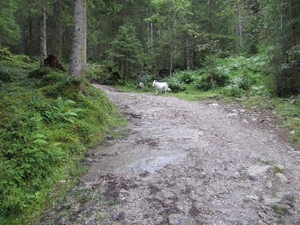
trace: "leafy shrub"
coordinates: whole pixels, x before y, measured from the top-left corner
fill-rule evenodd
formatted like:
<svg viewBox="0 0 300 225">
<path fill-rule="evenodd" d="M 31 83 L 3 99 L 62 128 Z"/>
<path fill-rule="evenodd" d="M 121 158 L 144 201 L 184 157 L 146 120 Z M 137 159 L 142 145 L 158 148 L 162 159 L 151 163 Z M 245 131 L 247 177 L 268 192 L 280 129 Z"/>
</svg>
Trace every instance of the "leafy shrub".
<svg viewBox="0 0 300 225">
<path fill-rule="evenodd" d="M 9 72 L 7 68 L 3 67 L 0 67 L 0 81 L 4 82 L 5 83 L 11 82 L 12 80 Z"/>
<path fill-rule="evenodd" d="M 45 85 L 49 85 L 54 84 L 58 82 L 63 81 L 66 79 L 66 75 L 62 73 L 59 73 L 55 71 L 50 72 L 52 73 L 46 74 L 46 75 L 42 77 L 41 81 L 43 82 L 41 82 L 45 87 Z"/>
<path fill-rule="evenodd" d="M 67 99 L 75 99 L 78 92 L 78 84 L 76 83 L 69 83 L 65 77 L 63 80 L 57 82 L 40 88 L 39 90 L 48 98 L 56 99 L 61 96 Z"/>
<path fill-rule="evenodd" d="M 229 76 L 217 73 L 211 75 L 207 74 L 194 82 L 194 85 L 200 90 L 208 91 L 209 90 L 214 88 L 215 87 L 222 87 L 227 86 L 225 85 L 229 83 Z"/>
<path fill-rule="evenodd" d="M 73 108 L 76 104 L 74 101 L 70 100 L 64 100 L 60 97 L 59 96 L 56 100 L 54 105 L 49 105 L 47 106 L 45 111 L 41 113 L 42 117 L 48 122 L 67 122 L 74 123 L 75 120 L 78 115 L 78 113 L 83 109 L 77 108 Z"/>
<path fill-rule="evenodd" d="M 250 92 L 250 96 L 259 95 L 264 96 L 268 96 L 269 94 L 265 87 L 266 86 L 251 86 L 251 89 L 248 91 Z"/>
<path fill-rule="evenodd" d="M 300 94 L 300 67 L 299 65 L 291 67 L 290 65 L 286 65 L 286 67 L 285 68 L 281 68 L 281 70 L 277 76 L 277 82 L 276 80 L 277 85 L 275 86 L 277 86 L 276 90 L 278 95 L 281 97 L 290 97 L 291 95 L 295 95 Z"/>
<path fill-rule="evenodd" d="M 14 57 L 26 63 L 30 63 L 32 60 L 29 56 L 25 55 L 17 55 Z"/>
<path fill-rule="evenodd" d="M 43 77 L 51 72 L 51 69 L 48 67 L 43 67 L 36 69 L 30 72 L 29 71 L 28 77 L 31 78 L 39 79 L 43 78 Z"/>
<path fill-rule="evenodd" d="M 176 81 L 177 80 L 181 83 L 189 84 L 193 82 L 194 80 L 193 73 L 191 72 L 184 71 L 182 72 L 178 72 L 175 74 L 173 75 L 176 77 Z"/>
<path fill-rule="evenodd" d="M 66 75 L 48 67 L 43 67 L 39 68 L 29 72 L 28 76 L 29 78 L 33 78 L 34 79 L 30 81 L 39 87 L 43 87 L 56 84 L 59 82 L 66 82 Z"/>
<path fill-rule="evenodd" d="M 88 64 L 87 63 L 86 74 L 86 78 L 91 82 L 95 82 L 99 83 L 104 78 L 102 78 L 104 75 L 104 66 L 97 64 L 92 63 Z"/>
<path fill-rule="evenodd" d="M 233 85 L 229 85 L 228 87 L 227 85 L 223 91 L 223 94 L 226 96 L 231 97 L 235 97 L 239 98 L 245 95 L 246 91 L 245 93 L 245 90 L 241 89 L 238 87 Z"/>
<path fill-rule="evenodd" d="M 27 71 L 28 70 L 16 67 L 12 67 L 4 65 L 2 64 L 4 63 L 0 63 L 0 80 L 5 83 L 7 83 L 11 82 L 15 80 L 19 80 L 23 79 L 26 75 Z"/>
<path fill-rule="evenodd" d="M 218 86 L 226 86 L 224 93 L 225 95 L 230 96 L 238 97 L 246 94 L 249 95 L 262 93 L 261 88 L 258 91 L 257 87 L 261 87 L 265 86 L 264 81 L 261 75 L 265 66 L 267 62 L 267 58 L 263 55 L 259 55 L 248 58 L 242 56 L 236 57 L 230 57 L 223 59 L 217 59 L 216 62 L 217 66 L 213 70 L 213 79 L 217 81 L 216 84 Z M 204 90 L 208 90 L 212 86 L 210 82 L 210 76 L 206 77 L 201 79 L 203 80 L 197 82 L 198 88 L 202 87 Z"/>
<path fill-rule="evenodd" d="M 6 48 L 0 48 L 0 60 L 7 60 L 13 57 L 13 56 L 10 51 Z"/>
<path fill-rule="evenodd" d="M 169 80 L 168 85 L 171 90 L 171 92 L 176 93 L 183 91 L 187 90 L 186 89 L 186 87 L 184 85 L 174 81 L 170 81 Z"/>
<path fill-rule="evenodd" d="M 51 184 L 53 178 L 52 174 L 53 170 L 61 160 L 64 160 L 65 154 L 60 148 L 58 143 L 52 143 L 48 142 L 47 134 L 41 125 L 42 117 L 38 114 L 31 112 L 25 112 L 21 110 L 17 113 L 20 114 L 12 120 L 12 123 L 1 129 L 0 141 L 0 149 L 2 149 L 0 157 L 0 217 L 5 217 L 12 213 L 17 214 L 34 202 L 38 200 L 38 193 L 41 188 Z"/>
<path fill-rule="evenodd" d="M 119 72 L 116 67 L 109 64 L 110 65 L 104 66 L 106 65 L 92 64 L 88 64 L 86 73 L 86 77 L 88 80 L 89 81 L 93 83 L 94 82 L 107 85 L 113 85 L 118 83 L 121 77 Z"/>
</svg>

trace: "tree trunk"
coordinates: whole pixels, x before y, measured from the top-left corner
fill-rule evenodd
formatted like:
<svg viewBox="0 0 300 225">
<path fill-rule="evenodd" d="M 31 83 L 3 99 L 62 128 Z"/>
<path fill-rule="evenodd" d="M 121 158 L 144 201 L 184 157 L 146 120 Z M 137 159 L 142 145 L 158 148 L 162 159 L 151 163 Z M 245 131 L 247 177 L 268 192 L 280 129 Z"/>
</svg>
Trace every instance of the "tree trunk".
<svg viewBox="0 0 300 225">
<path fill-rule="evenodd" d="M 210 40 L 211 42 L 212 38 L 211 34 L 213 34 L 214 28 L 214 23 L 213 25 L 214 20 L 214 16 L 213 12 L 214 8 L 214 0 L 210 0 L 208 1 L 209 7 L 209 30 L 210 36 Z"/>
<path fill-rule="evenodd" d="M 190 35 L 186 34 L 186 70 L 189 71 L 190 71 L 190 64 L 191 66 L 190 59 L 190 49 L 189 36 Z"/>
<path fill-rule="evenodd" d="M 33 34 L 33 21 L 31 16 L 29 15 L 28 27 L 29 31 L 29 35 L 28 39 L 29 38 L 28 42 L 29 42 L 28 50 L 28 54 L 31 56 L 35 55 L 34 54 Z"/>
<path fill-rule="evenodd" d="M 243 44 L 243 34 L 242 17 L 242 6 L 243 8 L 242 3 L 243 5 L 242 0 L 240 0 L 240 2 L 238 4 L 238 23 L 237 34 L 239 39 L 238 40 L 237 46 L 237 50 L 240 55 L 241 51 Z"/>
<path fill-rule="evenodd" d="M 86 0 L 75 0 L 74 9 L 74 30 L 73 45 L 71 55 L 71 59 L 69 71 L 69 76 L 78 80 L 83 77 L 85 71 L 86 65 Z"/>
<path fill-rule="evenodd" d="M 43 67 L 44 65 L 44 60 L 47 54 L 46 35 L 46 10 L 45 5 L 43 5 L 41 11 L 40 29 L 40 66 Z"/>
<path fill-rule="evenodd" d="M 56 0 L 55 4 L 54 5 L 54 21 L 54 30 L 53 47 L 53 54 L 58 58 L 56 59 L 61 60 L 62 56 L 62 17 L 61 13 L 62 9 L 62 0 Z"/>
<path fill-rule="evenodd" d="M 170 60 L 169 73 L 170 77 L 172 76 L 173 66 L 173 61 L 177 46 L 176 47 L 177 25 L 177 14 L 176 10 L 174 10 L 173 19 L 174 22 L 172 26 L 172 39 L 170 49 Z"/>
<path fill-rule="evenodd" d="M 147 25 L 148 29 L 148 42 L 151 56 L 153 53 L 153 24 L 152 22 L 148 22 L 148 27 Z"/>
</svg>

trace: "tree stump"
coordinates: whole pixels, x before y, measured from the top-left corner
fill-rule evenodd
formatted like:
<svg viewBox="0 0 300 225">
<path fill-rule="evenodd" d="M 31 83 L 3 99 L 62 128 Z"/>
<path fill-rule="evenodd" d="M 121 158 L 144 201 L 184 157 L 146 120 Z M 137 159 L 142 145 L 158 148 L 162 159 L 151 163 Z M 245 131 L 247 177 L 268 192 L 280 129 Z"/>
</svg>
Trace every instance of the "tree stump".
<svg viewBox="0 0 300 225">
<path fill-rule="evenodd" d="M 63 67 L 59 62 L 56 56 L 55 56 L 51 54 L 49 54 L 47 58 L 44 61 L 44 66 L 50 67 L 52 68 L 56 68 L 63 71 L 66 71 Z"/>
</svg>

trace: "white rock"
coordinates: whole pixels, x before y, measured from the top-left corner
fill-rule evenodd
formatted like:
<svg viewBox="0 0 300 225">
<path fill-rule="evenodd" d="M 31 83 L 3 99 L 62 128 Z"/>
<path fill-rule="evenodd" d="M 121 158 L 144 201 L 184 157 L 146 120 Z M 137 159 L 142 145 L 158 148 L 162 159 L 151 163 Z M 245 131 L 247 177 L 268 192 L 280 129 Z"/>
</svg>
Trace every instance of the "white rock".
<svg viewBox="0 0 300 225">
<path fill-rule="evenodd" d="M 281 173 L 277 173 L 276 175 L 276 179 L 277 178 L 282 182 L 287 183 L 288 181 L 288 179 L 284 176 L 285 175 Z"/>
<path fill-rule="evenodd" d="M 252 165 L 254 166 L 250 166 L 247 171 L 250 176 L 253 176 L 262 175 L 268 172 L 271 167 L 272 166 L 266 165 Z"/>
<path fill-rule="evenodd" d="M 230 113 L 225 116 L 228 118 L 237 118 L 240 116 L 236 113 Z"/>
</svg>

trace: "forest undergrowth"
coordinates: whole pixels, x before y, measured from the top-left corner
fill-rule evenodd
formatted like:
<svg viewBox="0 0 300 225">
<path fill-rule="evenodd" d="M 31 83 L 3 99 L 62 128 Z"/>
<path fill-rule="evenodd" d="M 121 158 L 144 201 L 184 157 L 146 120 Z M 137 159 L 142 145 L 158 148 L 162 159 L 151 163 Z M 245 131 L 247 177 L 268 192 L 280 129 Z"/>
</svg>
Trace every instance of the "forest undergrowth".
<svg viewBox="0 0 300 225">
<path fill-rule="evenodd" d="M 85 172 L 80 165 L 86 151 L 104 140 L 113 126 L 121 126 L 126 121 L 119 117 L 114 106 L 102 91 L 93 87 L 86 82 L 85 86 L 87 95 L 79 94 L 78 89 L 78 84 L 68 80 L 65 73 L 48 68 L 39 68 L 38 62 L 25 56 L 15 56 L 5 49 L 0 51 L 0 86 L 1 90 L 0 109 L 1 120 L 0 125 L 0 224 L 26 224 L 33 223 L 40 215 L 44 211 L 44 207 L 62 196 L 77 182 L 77 178 Z"/>
</svg>

